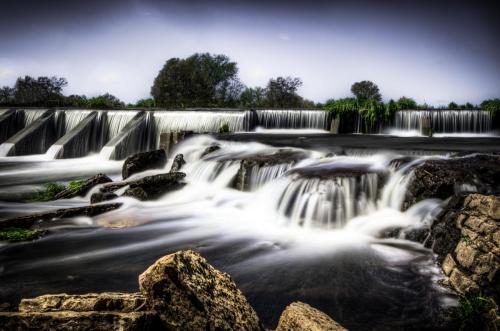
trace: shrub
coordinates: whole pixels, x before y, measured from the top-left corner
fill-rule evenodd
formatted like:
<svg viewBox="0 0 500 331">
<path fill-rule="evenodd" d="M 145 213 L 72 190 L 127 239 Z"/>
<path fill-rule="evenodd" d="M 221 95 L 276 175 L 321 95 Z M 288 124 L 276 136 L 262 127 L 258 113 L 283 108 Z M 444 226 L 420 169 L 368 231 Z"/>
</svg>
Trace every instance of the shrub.
<svg viewBox="0 0 500 331">
<path fill-rule="evenodd" d="M 479 294 L 472 294 L 461 297 L 457 307 L 452 308 L 451 315 L 452 320 L 456 323 L 459 330 L 496 330 L 493 324 L 495 316 L 490 315 L 492 311 L 497 310 L 494 314 L 498 315 L 498 309 L 492 299 Z"/>
</svg>

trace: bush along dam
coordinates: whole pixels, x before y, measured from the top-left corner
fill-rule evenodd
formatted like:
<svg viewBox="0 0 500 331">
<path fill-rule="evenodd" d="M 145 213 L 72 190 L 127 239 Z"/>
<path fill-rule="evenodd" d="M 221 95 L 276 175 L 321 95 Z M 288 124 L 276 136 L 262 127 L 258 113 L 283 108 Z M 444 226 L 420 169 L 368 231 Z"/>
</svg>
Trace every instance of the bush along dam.
<svg viewBox="0 0 500 331">
<path fill-rule="evenodd" d="M 0 330 L 42 329 L 107 330 L 491 330 L 500 329 L 500 128 L 498 115 L 485 110 L 399 110 L 377 122 L 362 112 L 336 113 L 322 110 L 292 109 L 201 109 L 167 110 L 20 109 L 0 109 Z"/>
</svg>

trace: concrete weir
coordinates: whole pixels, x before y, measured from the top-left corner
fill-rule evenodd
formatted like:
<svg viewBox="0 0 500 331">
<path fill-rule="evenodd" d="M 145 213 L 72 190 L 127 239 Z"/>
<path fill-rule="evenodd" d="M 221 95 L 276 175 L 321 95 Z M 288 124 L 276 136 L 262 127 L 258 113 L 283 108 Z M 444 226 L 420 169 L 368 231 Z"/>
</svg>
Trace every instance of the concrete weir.
<svg viewBox="0 0 500 331">
<path fill-rule="evenodd" d="M 139 152 L 148 149 L 151 144 L 151 127 L 151 118 L 144 112 L 139 112 L 122 130 L 103 147 L 100 154 L 103 158 L 113 160 L 118 160 L 126 158 L 130 154 Z"/>
<path fill-rule="evenodd" d="M 97 115 L 97 111 L 93 111 L 86 116 L 79 124 L 54 143 L 47 152 L 47 155 L 55 159 L 66 158 L 73 158 L 85 156 L 92 148 L 92 141 L 91 137 Z"/>
<path fill-rule="evenodd" d="M 34 154 L 41 154 L 47 151 L 50 145 L 57 139 L 55 123 L 53 110 L 47 110 L 36 120 L 3 143 L 0 147 L 0 156 L 14 156 Z"/>
<path fill-rule="evenodd" d="M 13 109 L 8 109 L 0 113 L 0 143 L 4 142 L 22 128 L 21 127 L 19 117 L 19 112 Z"/>
</svg>

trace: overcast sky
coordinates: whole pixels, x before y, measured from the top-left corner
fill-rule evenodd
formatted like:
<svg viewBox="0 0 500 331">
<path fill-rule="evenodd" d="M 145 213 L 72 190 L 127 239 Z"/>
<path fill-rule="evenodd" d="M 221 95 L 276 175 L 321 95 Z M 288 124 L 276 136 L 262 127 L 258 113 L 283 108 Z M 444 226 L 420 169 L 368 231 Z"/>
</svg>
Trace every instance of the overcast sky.
<svg viewBox="0 0 500 331">
<path fill-rule="evenodd" d="M 224 53 L 239 64 L 241 80 L 248 86 L 264 86 L 271 76 L 299 76 L 304 82 L 299 94 L 318 102 L 348 96 L 351 83 L 367 79 L 378 84 L 385 99 L 412 96 L 418 101 L 436 105 L 445 104 L 452 100 L 461 103 L 468 101 L 476 103 L 486 98 L 500 97 L 500 24 L 497 1 L 413 1 L 407 0 L 383 1 L 211 1 L 109 0 L 105 1 L 47 0 L 0 0 L 0 86 L 13 84 L 19 75 L 54 75 L 66 77 L 70 83 L 64 93 L 93 95 L 109 92 L 129 103 L 148 96 L 154 78 L 166 60 L 172 57 L 186 57 L 195 52 Z"/>
</svg>

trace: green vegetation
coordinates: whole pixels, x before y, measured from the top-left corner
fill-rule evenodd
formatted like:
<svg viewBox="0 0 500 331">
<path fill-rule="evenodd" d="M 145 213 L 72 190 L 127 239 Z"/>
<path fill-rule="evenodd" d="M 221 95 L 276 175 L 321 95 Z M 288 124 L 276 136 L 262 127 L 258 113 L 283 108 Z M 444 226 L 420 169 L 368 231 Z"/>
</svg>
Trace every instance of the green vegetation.
<svg viewBox="0 0 500 331">
<path fill-rule="evenodd" d="M 219 133 L 229 133 L 230 131 L 228 123 L 224 123 L 219 129 Z"/>
<path fill-rule="evenodd" d="M 73 190 L 71 191 L 76 191 L 80 190 L 82 186 L 84 181 L 78 180 L 76 181 L 71 181 L 68 185 L 68 189 Z"/>
<path fill-rule="evenodd" d="M 450 315 L 454 323 L 456 323 L 459 330 L 496 330 L 494 323 L 495 314 L 498 316 L 498 308 L 492 299 L 479 294 L 473 294 L 461 297 L 459 300 L 458 306 L 451 309 Z"/>
<path fill-rule="evenodd" d="M 33 196 L 32 200 L 35 201 L 41 202 L 53 200 L 56 195 L 67 188 L 63 185 L 58 183 L 49 183 L 45 185 L 45 190 L 40 192 L 38 192 Z"/>
<path fill-rule="evenodd" d="M 8 229 L 0 230 L 0 241 L 17 242 L 24 241 L 28 241 L 37 239 L 41 236 L 42 232 L 37 230 L 32 230 L 16 228 L 6 228 Z"/>
<path fill-rule="evenodd" d="M 417 103 L 414 99 L 403 96 L 396 101 L 391 99 L 386 103 L 382 103 L 382 96 L 378 86 L 373 82 L 366 80 L 356 82 L 350 87 L 354 98 L 330 99 L 323 105 L 317 104 L 300 96 L 297 92 L 304 82 L 298 77 L 281 76 L 269 79 L 265 87 L 247 87 L 240 81 L 237 64 L 224 54 L 196 53 L 186 58 L 170 58 L 159 72 L 151 88 L 151 97 L 139 100 L 134 104 L 126 105 L 116 97 L 108 93 L 93 97 L 82 95 L 63 96 L 63 88 L 68 85 L 67 79 L 60 77 L 33 77 L 29 76 L 19 77 L 13 87 L 5 86 L 0 89 L 0 106 L 65 107 L 104 109 L 145 108 L 166 107 L 164 108 L 213 107 L 277 108 L 327 109 L 337 115 L 361 111 L 366 125 L 372 126 L 398 110 L 443 109 L 463 110 L 479 108 L 469 102 L 461 105 L 451 101 L 447 106 L 435 108 L 431 105 Z M 492 112 L 500 112 L 500 98 L 482 101 L 480 108 Z"/>
<path fill-rule="evenodd" d="M 500 99 L 496 98 L 497 99 L 492 99 L 486 100 L 481 103 L 481 108 L 485 110 L 489 111 L 493 113 L 500 113 Z"/>
<path fill-rule="evenodd" d="M 224 55 L 214 55 L 207 53 L 197 53 L 185 59 L 172 58 L 167 61 L 155 79 L 151 91 L 151 95 L 155 98 L 157 106 L 172 108 L 178 107 L 182 108 L 189 107 L 223 107 L 236 105 L 240 94 L 243 89 L 243 84 L 239 81 L 237 64 Z"/>
</svg>

